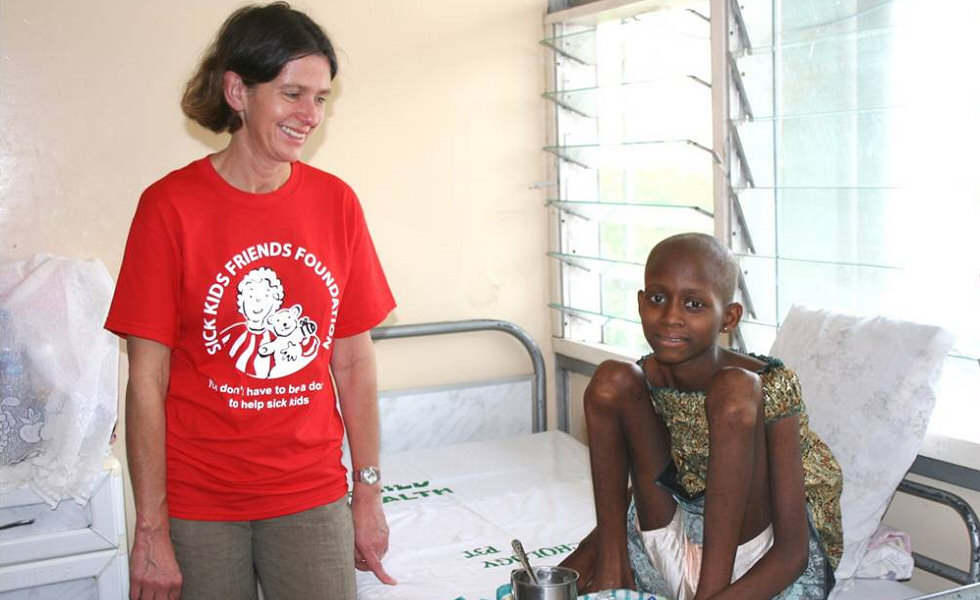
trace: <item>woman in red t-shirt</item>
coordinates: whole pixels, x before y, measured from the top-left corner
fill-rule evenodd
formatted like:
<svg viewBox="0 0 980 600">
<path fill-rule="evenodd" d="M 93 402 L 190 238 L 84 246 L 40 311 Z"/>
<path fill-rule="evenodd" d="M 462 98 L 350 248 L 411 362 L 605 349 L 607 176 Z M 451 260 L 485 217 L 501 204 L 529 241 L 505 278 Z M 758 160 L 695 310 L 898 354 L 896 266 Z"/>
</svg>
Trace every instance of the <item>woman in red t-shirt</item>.
<svg viewBox="0 0 980 600">
<path fill-rule="evenodd" d="M 354 193 L 342 180 L 299 161 L 307 141 L 321 121 L 338 62 L 324 31 L 306 15 L 282 3 L 241 8 L 227 19 L 185 90 L 182 106 L 187 116 L 212 131 L 232 134 L 227 147 L 167 175 L 144 191 L 135 214 L 106 327 L 128 340 L 129 372 L 126 413 L 128 459 L 136 506 L 136 529 L 130 562 L 131 598 L 253 599 L 258 582 L 269 600 L 297 598 L 355 598 L 354 568 L 372 571 L 382 582 L 394 583 L 380 562 L 388 547 L 388 530 L 382 509 L 378 464 L 379 440 L 374 355 L 369 333 L 395 305 Z M 350 499 L 341 448 L 346 433 L 355 480 Z"/>
</svg>

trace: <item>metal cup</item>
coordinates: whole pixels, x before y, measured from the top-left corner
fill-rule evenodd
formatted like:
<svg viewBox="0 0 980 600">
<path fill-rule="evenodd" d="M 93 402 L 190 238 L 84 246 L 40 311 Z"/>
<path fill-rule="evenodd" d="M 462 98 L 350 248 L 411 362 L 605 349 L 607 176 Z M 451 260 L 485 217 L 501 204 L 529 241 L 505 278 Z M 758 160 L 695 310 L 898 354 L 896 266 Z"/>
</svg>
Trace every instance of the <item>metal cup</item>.
<svg viewBox="0 0 980 600">
<path fill-rule="evenodd" d="M 522 569 L 512 571 L 511 580 L 514 600 L 574 600 L 578 597 L 577 589 L 578 573 L 572 569 L 555 566 L 536 566 L 532 568 L 538 581 L 537 585 L 532 583 L 527 572 Z"/>
</svg>

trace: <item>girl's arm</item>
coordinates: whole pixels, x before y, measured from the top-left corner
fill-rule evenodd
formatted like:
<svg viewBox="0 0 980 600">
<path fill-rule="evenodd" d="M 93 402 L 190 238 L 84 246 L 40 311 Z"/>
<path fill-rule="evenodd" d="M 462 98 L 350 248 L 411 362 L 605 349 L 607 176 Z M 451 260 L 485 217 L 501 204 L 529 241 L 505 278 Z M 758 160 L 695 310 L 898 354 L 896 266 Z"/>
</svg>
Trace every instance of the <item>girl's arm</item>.
<svg viewBox="0 0 980 600">
<path fill-rule="evenodd" d="M 166 420 L 164 403 L 169 384 L 171 350 L 167 346 L 151 340 L 130 336 L 127 340 L 127 352 L 129 360 L 129 377 L 126 395 L 126 440 L 128 464 L 135 502 L 136 518 L 134 540 L 130 561 L 130 598 L 177 598 L 180 594 L 182 579 L 171 542 L 166 490 L 165 430 Z"/>
<path fill-rule="evenodd" d="M 369 331 L 354 336 L 336 339 L 331 364 L 332 373 L 336 384 L 341 412 L 349 443 L 352 467 L 355 471 L 368 466 L 378 466 L 379 452 L 379 415 L 378 411 L 375 355 Z M 380 483 L 372 485 L 354 482 L 351 506 L 353 515 L 355 538 L 355 558 L 359 569 L 372 571 L 382 583 L 394 584 L 395 580 L 385 571 L 380 561 L 388 549 L 388 528 L 382 508 Z"/>
<path fill-rule="evenodd" d="M 711 598 L 718 600 L 760 598 L 772 597 L 782 591 L 795 581 L 806 566 L 808 555 L 808 532 L 801 452 L 799 441 L 799 417 L 795 415 L 775 422 L 766 427 L 767 451 L 769 470 L 769 484 L 772 506 L 773 546 L 743 577 Z"/>
<path fill-rule="evenodd" d="M 708 430 L 708 463 L 704 502 L 703 549 L 695 599 L 702 600 L 713 597 L 730 586 L 735 556 L 743 530 L 769 523 L 768 491 L 765 487 L 766 455 L 763 416 L 763 393 L 760 377 L 744 368 L 731 367 L 721 369 L 712 378 L 707 391 L 705 402 Z"/>
</svg>

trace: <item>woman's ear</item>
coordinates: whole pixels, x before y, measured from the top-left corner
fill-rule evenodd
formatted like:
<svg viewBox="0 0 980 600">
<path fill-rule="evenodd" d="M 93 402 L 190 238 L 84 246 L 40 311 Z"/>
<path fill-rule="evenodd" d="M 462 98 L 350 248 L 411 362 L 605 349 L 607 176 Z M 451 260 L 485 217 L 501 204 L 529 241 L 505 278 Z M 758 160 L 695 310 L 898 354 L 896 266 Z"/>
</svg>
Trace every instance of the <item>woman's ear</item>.
<svg viewBox="0 0 980 600">
<path fill-rule="evenodd" d="M 729 332 L 734 330 L 740 321 L 743 312 L 743 308 L 741 304 L 737 302 L 733 302 L 726 306 L 723 313 L 722 327 L 721 332 Z"/>
<path fill-rule="evenodd" d="M 229 70 L 224 72 L 222 81 L 225 100 L 231 109 L 237 113 L 243 111 L 245 107 L 245 98 L 247 87 L 241 77 L 235 72 Z"/>
</svg>

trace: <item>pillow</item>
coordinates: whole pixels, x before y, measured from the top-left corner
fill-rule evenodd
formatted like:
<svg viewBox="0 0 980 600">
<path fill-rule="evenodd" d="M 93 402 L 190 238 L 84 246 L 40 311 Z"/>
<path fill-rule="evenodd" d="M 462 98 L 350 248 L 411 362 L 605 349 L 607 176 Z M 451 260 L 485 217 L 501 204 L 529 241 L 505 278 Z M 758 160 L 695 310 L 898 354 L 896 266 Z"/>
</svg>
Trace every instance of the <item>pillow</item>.
<svg viewBox="0 0 980 600">
<path fill-rule="evenodd" d="M 844 553 L 836 572 L 838 580 L 853 577 L 891 497 L 913 461 L 922 443 L 936 397 L 936 386 L 944 359 L 955 341 L 949 333 L 938 327 L 893 320 L 880 317 L 864 318 L 793 306 L 781 327 L 770 352 L 799 375 L 812 429 L 827 443 L 842 469 L 844 481 L 841 505 L 844 533 Z"/>
</svg>

